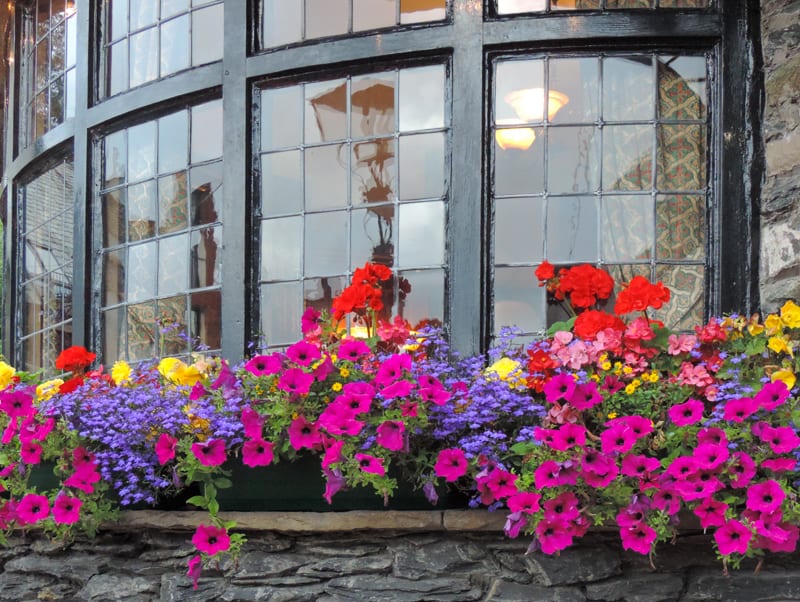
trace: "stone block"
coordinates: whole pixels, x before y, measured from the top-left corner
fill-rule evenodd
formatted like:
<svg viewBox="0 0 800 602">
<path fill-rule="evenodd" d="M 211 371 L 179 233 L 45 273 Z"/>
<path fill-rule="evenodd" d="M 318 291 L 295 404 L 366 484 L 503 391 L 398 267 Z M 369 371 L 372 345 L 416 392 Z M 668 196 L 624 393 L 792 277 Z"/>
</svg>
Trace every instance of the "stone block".
<svg viewBox="0 0 800 602">
<path fill-rule="evenodd" d="M 325 585 L 326 596 L 320 601 L 385 602 L 389 600 L 396 602 L 416 602 L 423 600 L 430 602 L 469 602 L 479 600 L 483 595 L 481 590 L 472 586 L 467 579 L 451 578 L 439 578 L 416 581 L 390 576 L 373 576 L 366 575 L 340 578 L 332 580 Z"/>
<path fill-rule="evenodd" d="M 623 601 L 628 602 L 673 602 L 679 599 L 684 586 L 684 578 L 678 574 L 643 573 L 636 575 L 629 575 L 600 582 L 588 584 L 586 590 L 586 599 L 607 602 Z"/>
<path fill-rule="evenodd" d="M 296 575 L 325 578 L 330 578 L 349 575 L 385 573 L 389 572 L 393 563 L 393 559 L 387 555 L 382 557 L 378 556 L 347 558 L 328 558 L 299 568 Z"/>
<path fill-rule="evenodd" d="M 752 572 L 734 571 L 728 576 L 723 575 L 721 569 L 717 571 L 702 570 L 692 571 L 689 577 L 683 600 L 700 601 L 708 600 L 730 602 L 751 602 L 800 599 L 800 570 L 775 572 L 763 571 L 756 576 Z"/>
<path fill-rule="evenodd" d="M 238 563 L 238 567 L 233 574 L 233 580 L 240 580 L 257 581 L 263 579 L 296 574 L 301 567 L 312 563 L 316 560 L 311 556 L 288 553 L 278 553 L 272 554 L 258 551 L 244 553 Z"/>
<path fill-rule="evenodd" d="M 539 585 L 525 584 L 503 581 L 497 581 L 485 598 L 486 602 L 584 602 L 586 598 L 578 587 L 548 587 Z"/>
<path fill-rule="evenodd" d="M 436 542 L 423 546 L 411 545 L 404 541 L 398 543 L 395 549 L 395 558 L 394 575 L 406 579 L 419 579 L 458 574 L 466 574 L 479 567 L 480 558 L 475 559 L 476 553 L 473 545 L 465 542 L 455 542 L 451 540 Z"/>
<path fill-rule="evenodd" d="M 606 546 L 582 546 L 564 550 L 557 556 L 551 556 L 538 552 L 525 555 L 515 555 L 507 553 L 498 553 L 499 561 L 512 571 L 524 571 L 532 576 L 534 583 L 547 586 L 577 584 L 602 580 L 621 573 L 621 560 L 619 551 Z"/>
<path fill-rule="evenodd" d="M 141 577 L 112 574 L 100 574 L 92 576 L 84 587 L 77 595 L 82 600 L 103 602 L 122 601 L 139 602 L 153 599 L 160 589 L 159 582 Z"/>
</svg>

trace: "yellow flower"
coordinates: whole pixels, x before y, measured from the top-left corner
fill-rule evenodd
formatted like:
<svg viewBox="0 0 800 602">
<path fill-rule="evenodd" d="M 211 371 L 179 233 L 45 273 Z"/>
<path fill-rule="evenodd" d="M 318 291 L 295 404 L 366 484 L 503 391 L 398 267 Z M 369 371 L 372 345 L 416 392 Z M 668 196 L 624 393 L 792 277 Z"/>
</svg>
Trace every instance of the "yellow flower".
<svg viewBox="0 0 800 602">
<path fill-rule="evenodd" d="M 793 357 L 793 351 L 787 339 L 783 336 L 772 336 L 768 341 L 768 348 L 777 353 L 786 353 Z"/>
<path fill-rule="evenodd" d="M 631 395 L 635 392 L 637 388 L 633 383 L 629 383 L 625 388 L 625 391 L 627 395 Z"/>
<path fill-rule="evenodd" d="M 49 399 L 59 391 L 59 388 L 64 382 L 61 378 L 55 378 L 42 383 L 36 387 L 36 392 L 37 402 L 45 401 Z"/>
<path fill-rule="evenodd" d="M 622 371 L 624 374 L 629 375 L 633 372 L 633 368 L 631 366 L 625 365 L 624 367 L 623 365 Z"/>
<path fill-rule="evenodd" d="M 642 382 L 641 380 L 637 378 L 638 379 L 634 379 L 630 384 L 634 385 L 635 388 L 639 388 L 637 387 L 641 386 Z"/>
<path fill-rule="evenodd" d="M 606 371 L 608 371 L 610 370 L 612 366 L 611 362 L 607 361 L 606 361 L 601 364 L 601 368 Z"/>
<path fill-rule="evenodd" d="M 492 373 L 502 380 L 508 380 L 509 376 L 513 373 L 519 370 L 520 364 L 516 361 L 506 357 L 503 357 L 487 368 L 485 372 L 487 376 L 491 375 Z"/>
<path fill-rule="evenodd" d="M 342 378 L 346 378 L 350 376 L 350 372 L 348 368 L 344 367 L 339 370 L 339 373 Z"/>
<path fill-rule="evenodd" d="M 800 307 L 792 301 L 790 300 L 783 305 L 780 310 L 780 314 L 783 324 L 789 328 L 800 328 Z"/>
<path fill-rule="evenodd" d="M 342 383 L 338 382 L 336 382 L 332 384 L 331 389 L 336 392 L 338 392 L 342 390 Z"/>
<path fill-rule="evenodd" d="M 790 391 L 795 385 L 796 381 L 796 377 L 790 370 L 786 369 L 782 369 L 772 373 L 770 377 L 773 382 L 780 380 L 784 382 Z"/>
<path fill-rule="evenodd" d="M 0 361 L 0 390 L 5 389 L 11 382 L 16 372 L 14 368 L 5 362 Z"/>
<path fill-rule="evenodd" d="M 652 383 L 656 383 L 660 380 L 660 376 L 658 372 L 656 370 L 652 370 L 650 374 L 650 382 Z"/>
<path fill-rule="evenodd" d="M 159 363 L 158 368 L 159 372 L 167 379 L 171 382 L 179 385 L 192 386 L 202 379 L 202 375 L 196 367 L 187 365 L 177 358 L 163 358 Z"/>
<path fill-rule="evenodd" d="M 613 419 L 617 417 L 619 415 L 615 412 L 612 412 L 607 415 L 607 416 L 609 419 Z"/>
<path fill-rule="evenodd" d="M 772 334 L 776 333 L 781 332 L 783 326 L 783 322 L 779 316 L 775 314 L 771 314 L 767 316 L 764 322 L 768 334 Z"/>
<path fill-rule="evenodd" d="M 132 371 L 129 365 L 124 360 L 119 360 L 114 363 L 112 367 L 111 374 L 112 378 L 117 386 L 130 380 Z"/>
<path fill-rule="evenodd" d="M 589 378 L 594 381 L 597 382 L 598 382 L 602 379 L 601 378 L 598 374 L 592 374 Z"/>
</svg>

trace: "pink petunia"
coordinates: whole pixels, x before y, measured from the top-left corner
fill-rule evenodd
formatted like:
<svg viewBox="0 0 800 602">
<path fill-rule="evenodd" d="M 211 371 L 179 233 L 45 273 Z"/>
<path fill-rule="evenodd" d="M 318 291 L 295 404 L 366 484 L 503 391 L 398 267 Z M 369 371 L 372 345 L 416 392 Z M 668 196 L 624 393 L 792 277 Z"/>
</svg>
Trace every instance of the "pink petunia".
<svg viewBox="0 0 800 602">
<path fill-rule="evenodd" d="M 734 462 L 730 464 L 729 469 L 731 476 L 731 485 L 735 488 L 742 488 L 748 485 L 756 473 L 756 465 L 753 459 L 745 452 L 736 452 L 733 454 Z"/>
<path fill-rule="evenodd" d="M 365 356 L 369 355 L 371 351 L 368 345 L 362 341 L 357 339 L 349 339 L 344 341 L 340 344 L 337 355 L 338 355 L 339 359 L 354 362 Z"/>
<path fill-rule="evenodd" d="M 243 426 L 245 436 L 251 438 L 257 438 L 262 436 L 264 421 L 265 423 L 265 417 L 249 406 L 242 409 L 241 416 L 241 422 Z"/>
<path fill-rule="evenodd" d="M 720 554 L 724 556 L 734 553 L 743 554 L 747 552 L 748 546 L 753 534 L 745 525 L 738 521 L 734 520 L 729 520 L 715 531 L 714 538 L 717 544 Z"/>
<path fill-rule="evenodd" d="M 774 472 L 779 473 L 794 470 L 797 465 L 797 461 L 796 458 L 788 457 L 790 458 L 785 457 L 781 458 L 774 458 L 765 460 L 761 462 L 761 467 Z"/>
<path fill-rule="evenodd" d="M 375 376 L 374 381 L 378 386 L 385 387 L 402 377 L 404 371 L 410 371 L 412 366 L 411 356 L 407 354 L 394 354 L 382 362 Z"/>
<path fill-rule="evenodd" d="M 760 391 L 753 397 L 760 407 L 768 411 L 772 411 L 784 403 L 789 398 L 790 392 L 785 383 L 781 380 L 778 380 L 765 384 Z"/>
<path fill-rule="evenodd" d="M 188 565 L 187 575 L 192 581 L 193 589 L 196 590 L 198 589 L 198 583 L 200 576 L 202 572 L 202 561 L 200 555 L 195 555 L 188 561 Z"/>
<path fill-rule="evenodd" d="M 603 402 L 603 397 L 599 392 L 595 382 L 591 381 L 586 383 L 577 384 L 572 394 L 568 397 L 567 401 L 574 407 L 579 410 L 587 410 Z"/>
<path fill-rule="evenodd" d="M 343 393 L 335 399 L 334 403 L 343 406 L 353 416 L 370 411 L 372 398 L 358 395 L 353 395 L 349 393 Z"/>
<path fill-rule="evenodd" d="M 326 443 L 324 456 L 321 462 L 321 468 L 326 469 L 333 464 L 339 463 L 345 459 L 342 453 L 342 449 L 345 443 L 344 440 L 336 440 L 330 443 Z"/>
<path fill-rule="evenodd" d="M 694 511 L 695 515 L 699 517 L 701 528 L 706 529 L 713 526 L 720 527 L 725 524 L 725 513 L 728 508 L 728 505 L 711 497 L 706 497 L 699 505 L 695 507 Z"/>
<path fill-rule="evenodd" d="M 20 458 L 25 464 L 36 465 L 40 463 L 43 450 L 41 445 L 32 440 L 22 440 L 20 446 Z"/>
<path fill-rule="evenodd" d="M 653 431 L 653 424 L 651 420 L 639 415 L 632 415 L 628 416 L 623 416 L 610 420 L 605 423 L 606 428 L 618 425 L 623 425 L 627 427 L 632 431 L 634 436 L 637 440 L 649 434 Z"/>
<path fill-rule="evenodd" d="M 268 355 L 259 355 L 254 357 L 247 362 L 243 368 L 255 376 L 264 376 L 276 374 L 280 372 L 283 366 L 284 356 L 279 353 L 275 353 Z"/>
<path fill-rule="evenodd" d="M 512 512 L 506 517 L 506 521 L 504 527 L 504 532 L 506 536 L 512 539 L 518 537 L 518 536 L 522 529 L 527 524 L 527 520 L 522 512 L 516 511 L 518 512 Z"/>
<path fill-rule="evenodd" d="M 212 556 L 218 553 L 228 550 L 230 546 L 230 538 L 225 528 L 212 525 L 208 525 L 200 524 L 192 538 L 192 542 L 199 551 Z"/>
<path fill-rule="evenodd" d="M 547 402 L 554 402 L 563 399 L 565 400 L 572 396 L 577 385 L 575 379 L 571 373 L 564 372 L 552 376 L 545 384 L 543 390 Z"/>
<path fill-rule="evenodd" d="M 698 444 L 709 443 L 717 445 L 727 445 L 728 443 L 727 435 L 723 429 L 716 427 L 712 427 L 708 428 L 700 429 L 697 434 L 697 438 Z"/>
<path fill-rule="evenodd" d="M 636 437 L 633 431 L 626 425 L 618 422 L 601 433 L 601 448 L 604 454 L 619 453 L 627 453 L 633 446 L 636 442 Z"/>
<path fill-rule="evenodd" d="M 48 517 L 50 513 L 49 499 L 46 496 L 30 493 L 21 498 L 16 507 L 16 514 L 19 521 L 24 524 L 33 524 Z"/>
<path fill-rule="evenodd" d="M 666 469 L 665 473 L 677 480 L 683 480 L 687 479 L 696 473 L 700 468 L 695 457 L 679 456 L 672 460 L 670 464 Z"/>
<path fill-rule="evenodd" d="M 403 449 L 405 443 L 404 438 L 405 424 L 401 421 L 395 421 L 387 420 L 380 424 L 376 430 L 377 434 L 376 439 L 377 444 L 391 451 L 398 451 Z"/>
<path fill-rule="evenodd" d="M 786 426 L 773 427 L 769 425 L 765 425 L 761 430 L 758 436 L 762 441 L 768 444 L 774 453 L 779 454 L 789 453 L 795 450 L 800 444 L 800 439 L 792 427 Z"/>
<path fill-rule="evenodd" d="M 546 460 L 539 465 L 534 472 L 534 480 L 536 489 L 542 489 L 550 487 L 555 487 L 559 485 L 559 474 L 561 470 L 561 466 L 554 460 Z"/>
<path fill-rule="evenodd" d="M 278 382 L 278 388 L 288 393 L 296 395 L 304 395 L 308 393 L 314 381 L 314 375 L 306 372 L 300 368 L 290 368 L 281 375 Z"/>
<path fill-rule="evenodd" d="M 439 452 L 434 468 L 435 476 L 442 477 L 448 482 L 454 482 L 466 473 L 468 466 L 468 462 L 464 451 L 458 448 L 447 448 Z"/>
<path fill-rule="evenodd" d="M 355 436 L 359 434 L 365 425 L 365 423 L 355 419 L 354 415 L 348 407 L 337 400 L 327 406 L 320 416 L 317 424 L 331 434 L 336 435 L 344 435 Z"/>
<path fill-rule="evenodd" d="M 730 455 L 727 446 L 710 444 L 711 443 L 704 443 L 697 446 L 694 450 L 692 456 L 697 463 L 698 467 L 705 469 L 714 469 L 720 466 L 727 461 Z"/>
<path fill-rule="evenodd" d="M 266 441 L 259 437 L 245 441 L 242 448 L 242 462 L 246 465 L 251 467 L 262 466 L 267 466 L 271 464 L 274 458 L 274 443 Z"/>
<path fill-rule="evenodd" d="M 441 387 L 425 387 L 419 389 L 418 392 L 419 397 L 425 402 L 440 406 L 446 404 L 452 396 L 452 393 Z"/>
<path fill-rule="evenodd" d="M 312 371 L 313 378 L 320 382 L 324 382 L 328 377 L 334 371 L 335 367 L 329 354 L 325 352 L 324 359 L 316 364 Z"/>
<path fill-rule="evenodd" d="M 787 494 L 776 480 L 767 480 L 751 486 L 747 489 L 746 496 L 746 508 L 757 512 L 766 513 L 771 513 L 779 509 Z"/>
<path fill-rule="evenodd" d="M 227 458 L 225 447 L 225 441 L 221 439 L 213 439 L 202 442 L 196 442 L 192 444 L 191 451 L 201 464 L 205 466 L 218 466 L 224 463 Z"/>
<path fill-rule="evenodd" d="M 87 493 L 94 493 L 94 484 L 100 481 L 100 474 L 93 465 L 81 465 L 74 473 L 63 482 L 64 486 L 73 487 Z"/>
<path fill-rule="evenodd" d="M 407 397 L 415 387 L 415 383 L 405 380 L 397 380 L 380 390 L 380 393 L 383 398 L 387 400 L 397 398 Z"/>
<path fill-rule="evenodd" d="M 355 454 L 355 458 L 358 463 L 361 470 L 365 472 L 382 476 L 386 475 L 386 470 L 383 464 L 383 458 L 377 457 L 368 454 L 360 453 Z"/>
<path fill-rule="evenodd" d="M 553 450 L 564 451 L 573 447 L 581 447 L 585 444 L 586 438 L 586 429 L 583 425 L 567 423 L 553 432 L 549 445 Z"/>
<path fill-rule="evenodd" d="M 620 533 L 623 549 L 629 550 L 643 554 L 648 554 L 651 552 L 653 543 L 657 535 L 656 531 L 646 524 L 642 522 L 635 525 L 621 528 Z"/>
<path fill-rule="evenodd" d="M 484 483 L 486 487 L 493 495 L 495 499 L 499 500 L 510 496 L 514 494 L 518 491 L 515 484 L 518 477 L 514 474 L 496 467 L 488 476 Z"/>
<path fill-rule="evenodd" d="M 726 402 L 724 409 L 723 418 L 728 421 L 739 423 L 744 421 L 758 411 L 760 404 L 752 398 L 744 397 L 731 399 Z"/>
<path fill-rule="evenodd" d="M 690 399 L 682 404 L 672 406 L 668 411 L 669 418 L 678 426 L 686 426 L 694 424 L 702 420 L 703 416 L 704 405 L 701 401 L 694 399 Z"/>
<path fill-rule="evenodd" d="M 517 492 L 509 497 L 506 501 L 508 508 L 513 512 L 519 512 L 525 514 L 534 514 L 540 510 L 540 506 L 541 494 L 530 492 Z"/>
<path fill-rule="evenodd" d="M 651 501 L 651 506 L 656 509 L 662 510 L 671 516 L 676 514 L 680 511 L 681 505 L 681 501 L 678 493 L 672 488 L 663 486 L 655 492 Z"/>
<path fill-rule="evenodd" d="M 162 433 L 156 443 L 155 450 L 158 460 L 161 465 L 165 464 L 176 456 L 176 448 L 178 441 L 177 439 L 166 433 Z"/>
<path fill-rule="evenodd" d="M 401 416 L 410 418 L 418 417 L 419 404 L 415 402 L 407 401 L 401 405 Z"/>
<path fill-rule="evenodd" d="M 581 476 L 588 485 L 595 488 L 603 488 L 609 486 L 619 474 L 619 468 L 615 460 L 609 456 L 600 454 L 601 460 L 593 464 L 591 471 L 584 465 Z"/>
<path fill-rule="evenodd" d="M 23 418 L 33 416 L 35 410 L 33 406 L 33 396 L 30 389 L 13 391 L 6 391 L 0 392 L 0 411 L 5 412 L 10 418 Z"/>
<path fill-rule="evenodd" d="M 650 458 L 646 456 L 630 454 L 623 458 L 621 465 L 621 474 L 632 477 L 640 477 L 648 473 L 658 470 L 662 466 L 657 458 Z"/>
<path fill-rule="evenodd" d="M 55 498 L 52 509 L 53 516 L 56 523 L 63 524 L 75 524 L 80 518 L 80 512 L 82 505 L 82 500 L 76 497 L 70 496 L 62 493 Z"/>
<path fill-rule="evenodd" d="M 558 518 L 567 521 L 573 520 L 578 517 L 580 513 L 579 506 L 579 501 L 576 495 L 571 492 L 564 492 L 553 498 L 542 503 L 545 518 Z"/>
<path fill-rule="evenodd" d="M 301 340 L 290 346 L 286 351 L 286 355 L 288 359 L 298 365 L 306 367 L 317 361 L 321 356 L 321 352 L 317 346 L 305 340 Z"/>
<path fill-rule="evenodd" d="M 573 542 L 573 537 L 570 525 L 567 521 L 557 518 L 544 518 L 536 525 L 535 532 L 537 540 L 543 553 L 548 554 L 553 554 L 570 546 Z"/>
<path fill-rule="evenodd" d="M 328 468 L 324 468 L 323 473 L 326 479 L 326 485 L 323 497 L 330 505 L 334 496 L 346 487 L 346 481 L 339 470 L 332 470 Z"/>
<path fill-rule="evenodd" d="M 724 487 L 718 479 L 705 479 L 699 478 L 699 473 L 687 479 L 675 482 L 674 487 L 683 500 L 687 501 L 691 501 L 705 498 L 712 495 Z"/>
<path fill-rule="evenodd" d="M 74 468 L 78 469 L 85 466 L 89 466 L 94 467 L 96 462 L 96 455 L 82 446 L 78 446 L 72 450 L 72 463 Z"/>
<path fill-rule="evenodd" d="M 290 444 L 295 450 L 308 449 L 313 449 L 321 445 L 321 436 L 318 428 L 316 424 L 308 422 L 305 417 L 301 415 L 294 419 L 287 430 L 288 432 Z"/>
</svg>

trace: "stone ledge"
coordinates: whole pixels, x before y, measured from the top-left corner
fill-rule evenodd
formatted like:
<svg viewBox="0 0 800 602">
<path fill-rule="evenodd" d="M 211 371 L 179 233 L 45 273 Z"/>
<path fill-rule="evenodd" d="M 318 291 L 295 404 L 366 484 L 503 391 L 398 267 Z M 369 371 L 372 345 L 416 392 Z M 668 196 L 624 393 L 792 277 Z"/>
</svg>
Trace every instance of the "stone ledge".
<svg viewBox="0 0 800 602">
<path fill-rule="evenodd" d="M 309 512 L 220 512 L 220 519 L 236 521 L 238 530 L 293 532 L 327 532 L 369 530 L 414 531 L 502 531 L 505 520 L 504 513 L 490 513 L 484 510 L 403 511 L 381 511 Z M 137 511 L 123 511 L 118 522 L 107 525 L 108 529 L 126 531 L 143 529 L 184 530 L 195 529 L 200 523 L 209 521 L 206 512 L 141 510 Z"/>
</svg>

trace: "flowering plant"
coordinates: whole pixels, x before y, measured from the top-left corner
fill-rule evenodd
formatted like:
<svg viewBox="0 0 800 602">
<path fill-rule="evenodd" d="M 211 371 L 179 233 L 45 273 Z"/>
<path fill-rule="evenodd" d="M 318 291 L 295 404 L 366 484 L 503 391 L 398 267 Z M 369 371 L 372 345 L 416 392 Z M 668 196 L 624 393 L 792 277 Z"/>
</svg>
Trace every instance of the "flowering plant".
<svg viewBox="0 0 800 602">
<path fill-rule="evenodd" d="M 693 513 L 702 528 L 713 530 L 713 543 L 726 565 L 771 551 L 794 551 L 799 533 L 798 471 L 800 410 L 795 386 L 800 308 L 792 302 L 764 320 L 734 316 L 711 320 L 691 333 L 672 333 L 647 313 L 669 302 L 670 290 L 638 276 L 618 287 L 604 270 L 588 265 L 557 269 L 545 261 L 535 273 L 553 303 L 563 304 L 569 319 L 552 327 L 548 336 L 523 346 L 516 343 L 514 330 L 504 331 L 487 354 L 463 358 L 449 348 L 440 330 L 381 319 L 384 286 L 394 278 L 389 268 L 368 264 L 354 272 L 352 284 L 334 301 L 330 315 L 309 308 L 302 317 L 302 339 L 285 349 L 260 352 L 237 365 L 201 355 L 91 369 L 95 355 L 80 347 L 67 348 L 55 364 L 69 375 L 43 383 L 0 362 L 0 485 L 6 493 L 0 504 L 0 529 L 37 527 L 66 539 L 78 528 L 93 533 L 103 521 L 113 519 L 116 505 L 151 504 L 171 493 L 185 493 L 183 502 L 209 513 L 191 538 L 199 553 L 189 561 L 188 574 L 196 583 L 204 564 L 219 554 L 237 554 L 245 539 L 221 513 L 217 492 L 230 487 L 233 461 L 254 468 L 315 456 L 325 484 L 320 493 L 329 503 L 344 488 L 367 487 L 388 500 L 398 488 L 398 475 L 423 489 L 431 503 L 447 485 L 468 492 L 472 506 L 507 511 L 506 534 L 530 533 L 533 549 L 557 554 L 595 525 L 616 524 L 624 548 L 652 555 L 657 543 L 671 539 L 685 513 Z M 49 462 L 53 483 L 35 483 L 36 467 Z M 362 326 L 368 337 L 356 338 L 344 326 Z"/>
</svg>

